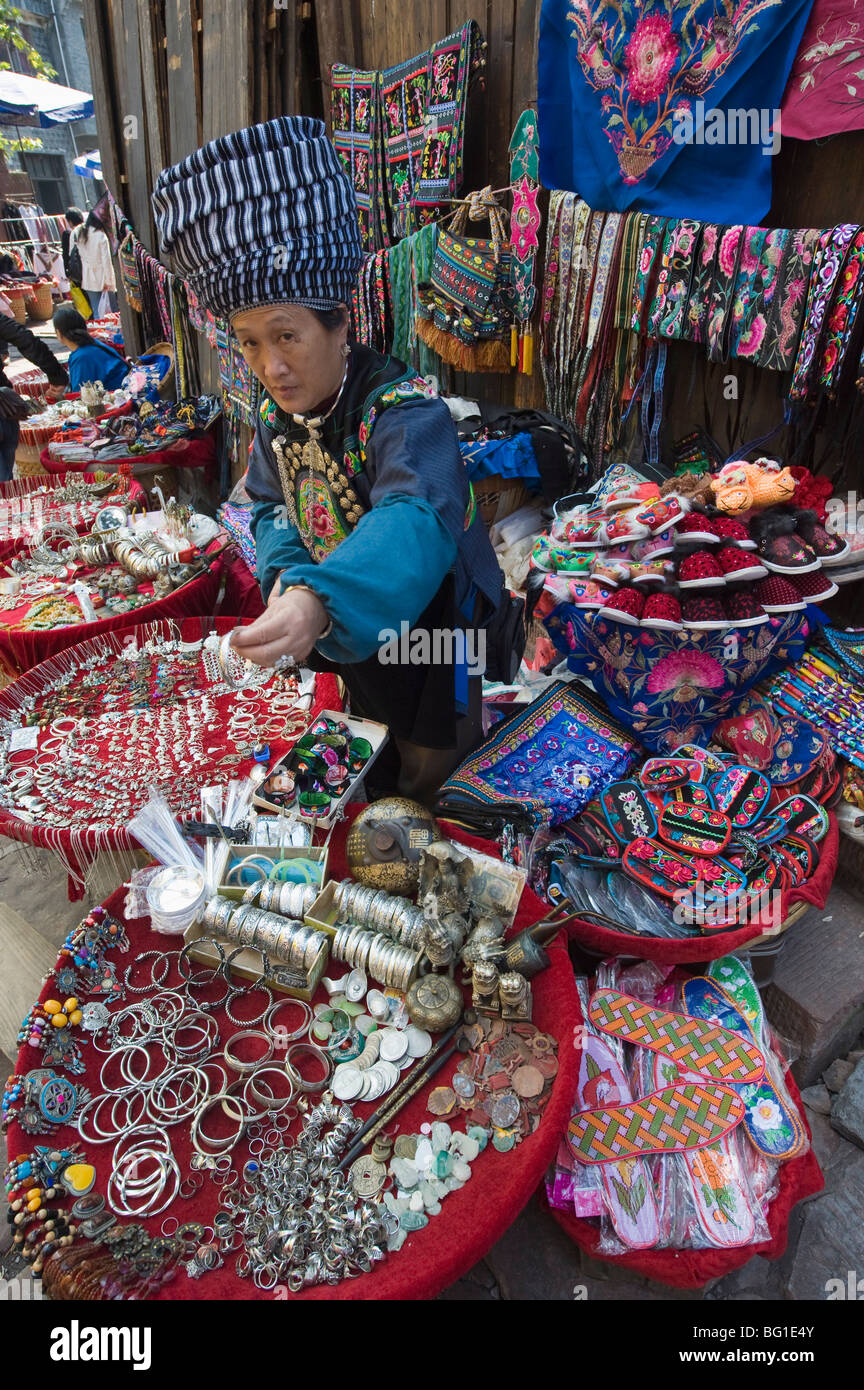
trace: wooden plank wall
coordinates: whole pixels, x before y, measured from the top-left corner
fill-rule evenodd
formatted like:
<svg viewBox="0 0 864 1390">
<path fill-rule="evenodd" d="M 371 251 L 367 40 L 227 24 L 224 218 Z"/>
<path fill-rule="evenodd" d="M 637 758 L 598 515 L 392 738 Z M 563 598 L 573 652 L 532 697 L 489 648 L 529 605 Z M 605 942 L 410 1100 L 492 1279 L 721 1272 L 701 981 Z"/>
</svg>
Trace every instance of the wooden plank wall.
<svg viewBox="0 0 864 1390">
<path fill-rule="evenodd" d="M 104 168 L 109 184 L 130 215 L 142 240 L 156 249 L 148 198 L 159 170 L 206 140 L 275 115 L 300 111 L 328 118 L 330 65 L 337 60 L 358 67 L 382 68 L 407 60 L 474 17 L 488 41 L 485 89 L 473 101 L 466 154 L 466 188 L 507 183 L 509 138 L 520 111 L 536 102 L 538 28 L 541 0 L 289 0 L 287 8 L 267 0 L 89 0 L 85 15 Z M 666 435 L 669 442 L 701 424 L 730 452 L 744 441 L 764 435 L 782 419 L 782 380 L 741 362 L 711 365 L 689 345 L 671 344 L 667 376 Z M 784 141 L 774 166 L 774 202 L 767 226 L 829 226 L 841 221 L 864 221 L 864 131 L 818 143 Z M 544 404 L 538 370 L 533 377 L 450 374 L 443 385 L 462 394 L 527 405 Z M 138 141 L 123 140 L 122 120 L 127 114 L 139 117 Z M 735 374 L 738 400 L 724 400 L 724 383 L 729 373 Z M 817 457 L 833 468 L 832 451 L 817 439 Z M 205 381 L 214 381 L 204 350 Z M 782 452 L 785 436 L 781 433 L 771 444 Z"/>
</svg>

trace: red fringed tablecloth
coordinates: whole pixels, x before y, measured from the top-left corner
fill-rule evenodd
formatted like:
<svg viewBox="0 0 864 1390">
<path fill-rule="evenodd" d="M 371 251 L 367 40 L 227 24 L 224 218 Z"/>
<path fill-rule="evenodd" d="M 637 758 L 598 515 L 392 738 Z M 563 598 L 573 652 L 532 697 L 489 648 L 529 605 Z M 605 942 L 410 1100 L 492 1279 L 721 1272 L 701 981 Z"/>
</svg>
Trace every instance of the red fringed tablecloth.
<svg viewBox="0 0 864 1390">
<path fill-rule="evenodd" d="M 73 831 L 27 823 L 0 806 L 0 834 L 15 840 L 51 850 L 61 855 L 69 871 L 69 896 L 72 901 L 82 896 L 84 870 L 98 853 L 105 850 L 121 851 L 140 848 L 124 828 L 97 832 L 88 828 Z M 315 691 L 307 716 L 310 722 L 321 709 L 341 710 L 342 706 L 336 676 L 320 674 L 316 678 Z M 178 631 L 184 641 L 199 640 L 212 628 L 221 634 L 238 625 L 234 616 L 213 618 L 192 617 L 181 620 Z M 22 693 L 38 691 L 40 679 L 49 680 L 49 673 L 40 673 L 38 668 L 26 674 L 26 686 L 22 689 L 15 682 L 0 693 L 0 718 L 15 717 Z M 170 638 L 177 635 L 178 626 L 161 621 L 138 629 L 138 637 L 142 645 L 152 634 Z M 285 754 L 291 746 L 289 741 L 270 740 L 271 756 L 274 761 Z M 255 764 L 250 756 L 246 761 L 237 765 L 232 776 L 245 777 Z M 228 697 L 220 695 L 216 702 L 217 706 Z M 202 775 L 198 778 L 203 786 L 208 777 Z M 70 656 L 86 654 L 73 651 Z"/>
<path fill-rule="evenodd" d="M 189 582 L 164 598 L 153 601 L 142 607 L 96 621 L 41 631 L 33 631 L 8 624 L 25 616 L 33 601 L 22 604 L 21 609 L 0 613 L 0 669 L 13 679 L 62 652 L 98 636 L 128 630 L 146 623 L 166 619 L 179 620 L 216 613 L 218 604 L 221 584 L 233 553 L 233 546 Z M 216 539 L 208 547 L 208 551 L 216 551 L 224 542 L 224 536 Z"/>
<path fill-rule="evenodd" d="M 166 1301 L 272 1299 L 423 1300 L 432 1298 L 471 1268 L 505 1232 L 531 1197 L 555 1153 L 559 1137 L 569 1117 L 576 1085 L 578 1055 L 572 1043 L 579 1015 L 573 973 L 564 943 L 548 947 L 551 966 L 534 980 L 534 1024 L 558 1038 L 559 1069 L 539 1130 L 508 1153 L 498 1153 L 489 1145 L 473 1164 L 471 1180 L 444 1199 L 441 1210 L 422 1231 L 410 1233 L 401 1251 L 388 1255 L 370 1273 L 334 1286 L 320 1285 L 295 1296 L 284 1289 L 264 1291 L 234 1273 L 236 1253 L 228 1256 L 222 1268 L 193 1281 L 180 1272 L 158 1295 Z M 178 1200 L 163 1214 L 144 1223 L 156 1235 L 169 1212 L 183 1221 L 210 1223 L 219 1204 L 219 1189 L 206 1176 L 203 1189 L 189 1200 Z M 425 1099 L 432 1087 L 448 1084 L 458 1058 L 454 1057 L 398 1115 L 398 1132 L 411 1133 L 433 1118 L 426 1112 Z M 120 959 L 122 976 L 126 963 L 145 950 L 176 949 L 176 940 L 153 933 L 145 920 L 127 923 L 132 950 Z M 330 873 L 337 879 L 347 876 L 344 847 L 350 823 L 362 808 L 359 803 L 348 808 L 348 822 L 337 825 L 330 846 Z M 88 1159 L 98 1170 L 95 1190 L 105 1194 L 113 1145 L 86 1146 Z M 546 907 L 525 889 L 513 930 L 520 930 L 545 915 Z M 191 1152 L 188 1123 L 170 1129 L 172 1147 L 185 1177 Z M 86 1045 L 87 1072 L 79 1080 L 97 1094 L 99 1069 L 106 1058 Z M 34 1141 L 13 1122 L 7 1138 L 9 1155 L 29 1151 Z M 443 829 L 454 839 L 494 853 L 496 847 L 468 837 L 444 824 Z M 215 1012 L 222 1044 L 236 1029 L 219 1008 Z M 109 912 L 121 916 L 125 892 L 119 890 L 104 904 Z M 18 1071 L 36 1066 L 34 1051 L 26 1047 L 18 1057 Z M 69 1144 L 77 1139 L 77 1132 L 64 1126 L 57 1139 Z M 245 1142 L 235 1150 L 237 1168 L 248 1157 Z M 365 1120 L 374 1107 L 360 1104 L 355 1112 Z M 328 998 L 322 987 L 315 1002 Z M 41 997 L 49 997 L 50 984 Z M 242 1000 L 234 1008 L 242 1012 Z"/>
<path fill-rule="evenodd" d="M 568 936 L 580 945 L 607 955 L 650 960 L 663 964 L 690 964 L 714 960 L 730 953 L 746 949 L 747 945 L 766 934 L 766 926 L 756 922 L 728 931 L 715 931 L 683 938 L 652 937 L 613 931 L 595 922 L 581 920 L 578 915 L 565 923 Z M 829 829 L 820 847 L 821 855 L 815 872 L 809 880 L 783 894 L 778 921 L 783 922 L 791 909 L 797 902 L 805 902 L 819 909 L 824 908 L 836 873 L 839 850 L 839 827 L 835 816 L 829 812 Z"/>
<path fill-rule="evenodd" d="M 824 1176 L 812 1149 L 778 1166 L 778 1192 L 767 1213 L 770 1241 L 737 1248 L 689 1250 L 640 1250 L 614 1256 L 606 1255 L 600 1248 L 599 1222 L 581 1218 L 550 1206 L 544 1192 L 541 1199 L 557 1223 L 581 1249 L 593 1256 L 676 1288 L 698 1288 L 741 1267 L 757 1255 L 767 1259 L 781 1258 L 787 1246 L 789 1218 L 794 1207 L 800 1202 L 821 1192 L 824 1187 Z M 791 1073 L 786 1071 L 785 1082 L 809 1141 L 811 1133 L 797 1087 Z"/>
</svg>

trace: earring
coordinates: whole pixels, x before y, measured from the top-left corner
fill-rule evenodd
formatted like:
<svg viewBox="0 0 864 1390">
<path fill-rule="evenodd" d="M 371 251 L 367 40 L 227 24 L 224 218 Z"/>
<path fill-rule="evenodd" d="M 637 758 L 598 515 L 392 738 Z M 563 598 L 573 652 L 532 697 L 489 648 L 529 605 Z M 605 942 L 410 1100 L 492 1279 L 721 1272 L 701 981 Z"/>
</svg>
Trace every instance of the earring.
<svg viewBox="0 0 864 1390">
<path fill-rule="evenodd" d="M 342 345 L 342 353 L 343 357 L 347 359 L 350 354 L 350 347 L 347 342 Z"/>
</svg>

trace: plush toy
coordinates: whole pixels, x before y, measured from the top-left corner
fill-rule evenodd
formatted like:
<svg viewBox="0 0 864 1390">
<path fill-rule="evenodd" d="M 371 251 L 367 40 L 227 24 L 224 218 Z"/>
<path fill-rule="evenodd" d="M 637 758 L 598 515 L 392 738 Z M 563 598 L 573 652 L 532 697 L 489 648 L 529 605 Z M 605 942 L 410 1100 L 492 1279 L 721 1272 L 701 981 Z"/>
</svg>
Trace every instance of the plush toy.
<svg viewBox="0 0 864 1390">
<path fill-rule="evenodd" d="M 712 478 L 709 473 L 695 473 L 689 472 L 676 475 L 666 480 L 661 486 L 660 490 L 661 496 L 666 496 L 672 493 L 685 498 L 691 503 L 700 506 L 706 506 L 713 501 L 713 493 L 711 488 Z"/>
<path fill-rule="evenodd" d="M 710 482 L 718 509 L 729 515 L 735 515 L 743 512 L 777 505 L 789 501 L 795 492 L 796 483 L 789 468 L 780 468 L 774 460 L 761 460 L 752 464 L 743 459 L 728 462 Z"/>
</svg>

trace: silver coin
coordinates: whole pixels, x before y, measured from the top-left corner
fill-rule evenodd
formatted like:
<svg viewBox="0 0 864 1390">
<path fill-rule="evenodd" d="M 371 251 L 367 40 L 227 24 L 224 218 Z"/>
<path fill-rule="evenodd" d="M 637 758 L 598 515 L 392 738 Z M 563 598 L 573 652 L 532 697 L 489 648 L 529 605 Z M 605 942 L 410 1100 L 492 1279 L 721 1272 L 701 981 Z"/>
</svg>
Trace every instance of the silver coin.
<svg viewBox="0 0 864 1390">
<path fill-rule="evenodd" d="M 382 1061 L 397 1062 L 406 1055 L 409 1050 L 409 1044 L 406 1034 L 393 1029 L 388 1029 L 382 1031 L 380 1054 Z"/>
<path fill-rule="evenodd" d="M 381 1060 L 376 1064 L 384 1079 L 385 1091 L 388 1091 L 396 1085 L 400 1075 L 399 1067 L 388 1060 Z"/>
<path fill-rule="evenodd" d="M 379 1098 L 387 1089 L 384 1075 L 380 1068 L 380 1064 L 376 1063 L 373 1067 L 369 1068 L 364 1075 L 364 1080 L 369 1089 L 363 1096 L 363 1100 L 371 1101 Z"/>
<path fill-rule="evenodd" d="M 358 1098 L 362 1089 L 363 1079 L 363 1073 L 356 1068 L 346 1064 L 337 1067 L 333 1075 L 332 1087 L 335 1097 L 340 1100 L 349 1101 Z"/>
<path fill-rule="evenodd" d="M 431 1050 L 432 1042 L 431 1034 L 413 1025 L 409 1025 L 406 1031 L 409 1055 L 413 1058 L 420 1058 L 424 1056 Z"/>
<path fill-rule="evenodd" d="M 400 1072 L 403 1072 L 410 1068 L 414 1063 L 416 1059 L 409 1054 L 411 1053 L 406 1053 L 405 1057 L 400 1060 L 396 1065 L 399 1067 Z"/>
<path fill-rule="evenodd" d="M 451 1085 L 456 1095 L 464 1099 L 470 1099 L 475 1093 L 475 1084 L 472 1079 L 457 1072 L 453 1077 Z"/>
<path fill-rule="evenodd" d="M 521 1107 L 518 1099 L 513 1093 L 502 1093 L 493 1100 L 488 1102 L 486 1108 L 493 1125 L 499 1128 L 508 1128 L 514 1124 L 520 1116 Z"/>
</svg>

